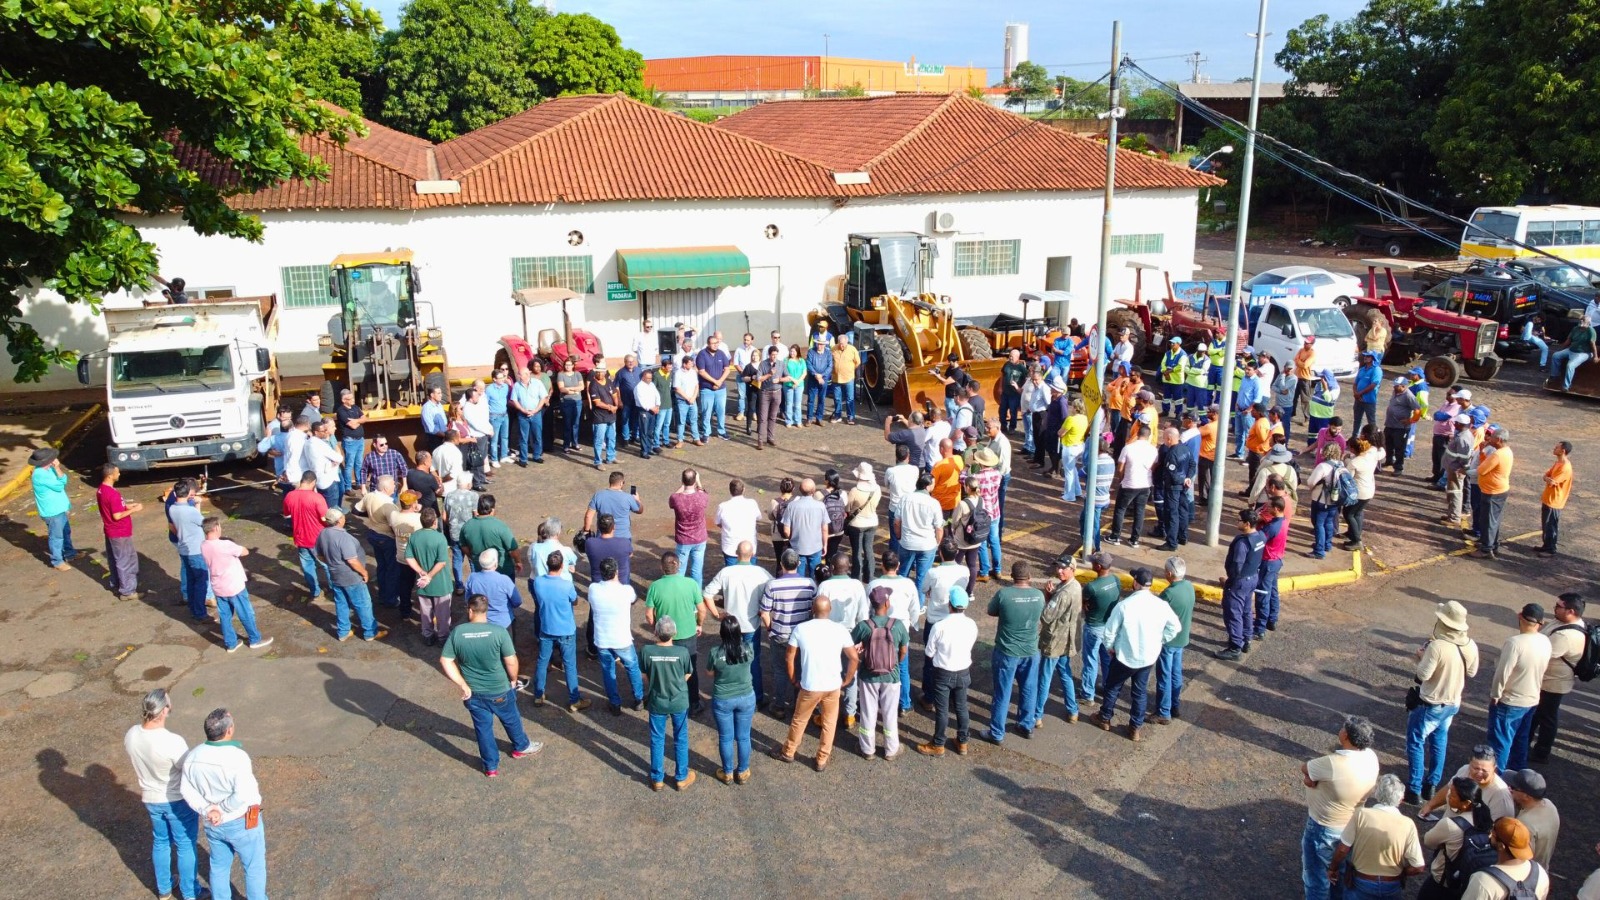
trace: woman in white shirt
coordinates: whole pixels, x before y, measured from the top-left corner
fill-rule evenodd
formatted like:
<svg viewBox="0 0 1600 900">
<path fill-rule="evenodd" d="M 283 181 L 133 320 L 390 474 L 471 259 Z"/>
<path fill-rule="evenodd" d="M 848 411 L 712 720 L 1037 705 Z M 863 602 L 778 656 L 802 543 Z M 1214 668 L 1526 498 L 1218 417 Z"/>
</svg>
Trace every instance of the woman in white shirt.
<svg viewBox="0 0 1600 900">
<path fill-rule="evenodd" d="M 882 497 L 882 490 L 876 480 L 871 464 L 863 461 L 851 472 L 858 481 L 846 497 L 846 516 L 845 533 L 848 539 L 852 558 L 851 576 L 865 585 L 875 578 L 873 551 L 879 522 L 877 510 Z"/>
<path fill-rule="evenodd" d="M 1331 548 L 1341 506 L 1329 502 L 1328 494 L 1343 466 L 1341 459 L 1342 451 L 1338 444 L 1330 442 L 1323 447 L 1320 461 L 1313 470 L 1308 482 L 1314 540 L 1309 556 L 1321 560 Z"/>
<path fill-rule="evenodd" d="M 1383 456 L 1382 437 L 1369 428 L 1366 434 L 1351 441 L 1344 463 L 1352 475 L 1356 485 L 1356 503 L 1343 507 L 1343 515 L 1347 526 L 1346 539 L 1343 549 L 1359 551 L 1363 549 L 1362 534 L 1364 510 L 1375 493 L 1375 472 Z"/>
</svg>

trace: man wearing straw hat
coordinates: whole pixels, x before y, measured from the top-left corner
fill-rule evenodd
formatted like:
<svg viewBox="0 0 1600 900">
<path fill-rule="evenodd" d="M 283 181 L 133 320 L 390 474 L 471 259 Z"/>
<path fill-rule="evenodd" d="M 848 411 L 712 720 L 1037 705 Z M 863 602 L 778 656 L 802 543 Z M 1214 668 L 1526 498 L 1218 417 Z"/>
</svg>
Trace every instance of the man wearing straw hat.
<svg viewBox="0 0 1600 900">
<path fill-rule="evenodd" d="M 1406 751 L 1409 769 L 1405 802 L 1415 804 L 1422 798 L 1431 798 L 1442 781 L 1450 726 L 1460 707 L 1465 680 L 1476 675 L 1479 665 L 1479 648 L 1468 636 L 1468 614 L 1461 603 L 1453 600 L 1436 605 L 1432 635 L 1416 652 L 1414 699 L 1408 695 L 1407 704 L 1410 709 L 1407 722 Z"/>
</svg>

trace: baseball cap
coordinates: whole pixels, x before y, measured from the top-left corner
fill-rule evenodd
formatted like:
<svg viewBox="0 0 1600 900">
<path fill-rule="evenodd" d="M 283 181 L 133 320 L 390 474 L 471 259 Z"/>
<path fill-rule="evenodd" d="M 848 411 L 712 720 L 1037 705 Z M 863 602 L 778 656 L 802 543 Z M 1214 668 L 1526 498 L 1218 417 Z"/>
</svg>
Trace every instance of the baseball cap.
<svg viewBox="0 0 1600 900">
<path fill-rule="evenodd" d="M 1114 561 L 1113 557 L 1109 553 L 1102 551 L 1097 551 L 1089 555 L 1088 560 L 1091 566 L 1108 569 L 1113 567 Z"/>
<path fill-rule="evenodd" d="M 1423 368 L 1419 366 L 1413 366 L 1408 371 L 1409 374 L 1421 377 L 1425 375 L 1425 372 Z"/>
<path fill-rule="evenodd" d="M 969 604 L 970 598 L 965 589 L 959 585 L 952 585 L 949 591 L 948 601 L 951 609 L 965 609 Z M 887 588 L 879 588 L 879 590 L 887 590 Z"/>
<path fill-rule="evenodd" d="M 1361 356 L 1375 360 L 1380 358 L 1381 354 L 1377 351 L 1371 350 L 1367 350 L 1362 352 Z"/>
<path fill-rule="evenodd" d="M 1511 817 L 1502 817 L 1495 822 L 1492 832 L 1495 840 L 1516 859 L 1527 861 L 1533 858 L 1530 835 L 1526 825 L 1521 821 Z"/>
<path fill-rule="evenodd" d="M 1406 386 L 1409 382 L 1405 377 L 1401 376 L 1397 376 L 1393 383 L 1397 386 Z"/>
<path fill-rule="evenodd" d="M 1181 344 L 1182 342 L 1181 338 L 1175 335 L 1170 338 L 1168 342 L 1172 344 Z"/>
<path fill-rule="evenodd" d="M 1147 587 L 1153 583 L 1153 577 L 1150 568 L 1141 566 L 1135 568 L 1130 571 L 1130 576 L 1134 584 L 1145 587 Z"/>
<path fill-rule="evenodd" d="M 1468 389 L 1462 388 L 1455 391 L 1455 396 L 1461 399 L 1472 399 L 1472 392 Z"/>
<path fill-rule="evenodd" d="M 1457 414 L 1453 420 L 1456 424 L 1465 425 L 1471 425 L 1472 420 L 1470 415 L 1464 414 Z"/>
<path fill-rule="evenodd" d="M 1542 624 L 1546 619 L 1546 612 L 1540 604 L 1534 603 L 1528 603 L 1523 606 L 1519 614 L 1520 618 L 1526 621 Z"/>
<path fill-rule="evenodd" d="M 1504 774 L 1504 781 L 1511 790 L 1518 791 L 1537 799 L 1543 799 L 1547 789 L 1546 779 L 1539 773 L 1531 769 L 1523 769 Z"/>
<path fill-rule="evenodd" d="M 881 603 L 887 604 L 891 601 L 893 592 L 889 587 L 880 585 L 872 590 L 870 594 L 871 602 L 875 605 Z"/>
<path fill-rule="evenodd" d="M 1057 567 L 1061 567 L 1082 568 L 1082 563 L 1074 554 L 1070 553 L 1063 553 L 1058 558 L 1056 562 Z"/>
</svg>

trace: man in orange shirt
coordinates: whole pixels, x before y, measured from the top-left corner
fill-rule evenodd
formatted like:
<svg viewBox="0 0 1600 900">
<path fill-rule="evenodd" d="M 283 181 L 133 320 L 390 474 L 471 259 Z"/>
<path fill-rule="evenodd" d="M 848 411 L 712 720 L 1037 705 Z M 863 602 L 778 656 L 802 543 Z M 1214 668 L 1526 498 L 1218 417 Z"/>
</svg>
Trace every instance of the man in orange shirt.
<svg viewBox="0 0 1600 900">
<path fill-rule="evenodd" d="M 1199 462 L 1199 470 L 1196 484 L 1195 499 L 1196 504 L 1209 504 L 1210 491 L 1214 470 L 1217 441 L 1218 419 L 1220 414 L 1218 405 L 1213 404 L 1206 409 L 1206 422 L 1198 427 L 1200 433 Z"/>
<path fill-rule="evenodd" d="M 1295 388 L 1294 399 L 1290 415 L 1292 419 L 1296 412 L 1300 408 L 1312 385 L 1315 377 L 1315 352 L 1314 347 L 1315 335 L 1305 337 L 1303 346 L 1296 353 L 1293 359 L 1295 376 L 1298 380 Z"/>
<path fill-rule="evenodd" d="M 1543 544 L 1536 552 L 1543 556 L 1553 556 L 1557 551 L 1560 516 L 1570 494 L 1572 477 L 1572 467 L 1568 458 L 1572 448 L 1571 442 L 1559 441 L 1552 450 L 1555 461 L 1544 475 L 1544 486 L 1541 499 L 1541 525 Z"/>
<path fill-rule="evenodd" d="M 1254 483 L 1261 460 L 1270 451 L 1273 422 L 1262 403 L 1254 403 L 1251 408 L 1251 414 L 1254 418 L 1245 440 L 1247 456 L 1248 475 L 1245 484 L 1250 485 Z"/>
<path fill-rule="evenodd" d="M 1483 506 L 1486 514 L 1482 539 L 1473 557 L 1497 559 L 1501 518 L 1509 491 L 1509 482 L 1514 460 L 1509 441 L 1509 432 L 1502 426 L 1490 425 L 1480 455 L 1478 480 Z"/>
<path fill-rule="evenodd" d="M 951 515 L 960 497 L 961 491 L 961 478 L 964 467 L 964 459 L 954 453 L 954 443 L 949 439 L 944 439 L 939 444 L 940 458 L 932 467 L 931 473 L 933 481 L 929 493 L 938 503 L 947 518 Z"/>
</svg>

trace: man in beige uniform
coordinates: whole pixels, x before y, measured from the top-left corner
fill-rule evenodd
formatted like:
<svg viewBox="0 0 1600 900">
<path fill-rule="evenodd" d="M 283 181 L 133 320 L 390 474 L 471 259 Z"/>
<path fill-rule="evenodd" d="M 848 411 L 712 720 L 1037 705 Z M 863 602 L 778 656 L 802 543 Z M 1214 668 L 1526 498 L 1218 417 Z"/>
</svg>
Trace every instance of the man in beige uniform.
<svg viewBox="0 0 1600 900">
<path fill-rule="evenodd" d="M 1575 686 L 1575 674 L 1588 640 L 1588 628 L 1582 617 L 1586 603 L 1578 593 L 1569 592 L 1558 596 L 1552 612 L 1553 621 L 1545 626 L 1543 632 L 1551 642 L 1552 656 L 1540 686 L 1538 705 L 1532 720 L 1530 760 L 1536 763 L 1547 762 L 1558 730 L 1560 705 Z"/>
<path fill-rule="evenodd" d="M 1333 866 L 1335 849 L 1356 808 L 1374 788 L 1378 780 L 1379 761 L 1371 746 L 1375 732 L 1371 722 L 1363 717 L 1351 716 L 1346 718 L 1338 734 L 1340 747 L 1331 754 L 1308 761 L 1300 767 L 1305 787 L 1308 816 L 1302 839 L 1302 877 L 1306 900 L 1326 900 L 1330 895 L 1329 871 Z"/>
<path fill-rule="evenodd" d="M 1473 747 L 1468 763 L 1457 770 L 1453 777 L 1467 777 L 1480 786 L 1481 800 L 1495 819 L 1515 816 L 1515 807 L 1506 784 L 1497 772 L 1495 748 L 1488 744 L 1478 744 Z M 1438 809 L 1446 804 L 1449 785 L 1447 779 L 1436 794 L 1418 812 L 1418 818 L 1424 821 L 1436 821 L 1440 816 Z"/>
<path fill-rule="evenodd" d="M 1549 895 L 1549 877 L 1543 867 L 1534 861 L 1529 834 L 1525 824 L 1513 818 L 1501 818 L 1496 821 L 1490 839 L 1499 855 L 1499 862 L 1472 875 L 1461 900 L 1508 900 L 1513 894 L 1512 886 L 1523 883 L 1531 887 L 1537 900 L 1546 900 Z"/>
<path fill-rule="evenodd" d="M 1548 870 L 1551 856 L 1556 844 L 1560 827 L 1560 816 L 1553 802 L 1546 798 L 1546 782 L 1543 776 L 1530 768 L 1507 774 L 1505 780 L 1517 810 L 1515 818 L 1525 825 L 1529 831 L 1535 861 Z"/>
<path fill-rule="evenodd" d="M 1525 768 L 1527 763 L 1533 715 L 1539 701 L 1540 686 L 1551 660 L 1551 641 L 1540 631 L 1546 619 L 1544 608 L 1535 602 L 1524 605 L 1517 618 L 1518 633 L 1509 638 L 1502 646 L 1491 687 L 1488 720 L 1488 742 L 1496 748 L 1498 766 L 1502 770 Z"/>
<path fill-rule="evenodd" d="M 1449 728 L 1460 707 L 1465 680 L 1476 676 L 1479 666 L 1479 651 L 1475 642 L 1468 637 L 1468 614 L 1463 605 L 1453 600 L 1437 605 L 1431 638 L 1417 651 L 1418 661 L 1414 674 L 1421 703 L 1407 715 L 1406 751 L 1409 769 L 1405 803 L 1416 804 L 1432 797 L 1440 786 L 1448 747 Z"/>
<path fill-rule="evenodd" d="M 1386 774 L 1379 778 L 1372 792 L 1372 806 L 1355 809 L 1343 831 L 1327 873 L 1330 884 L 1342 883 L 1374 896 L 1387 895 L 1395 890 L 1391 885 L 1403 884 L 1405 877 L 1423 874 L 1424 862 L 1416 828 L 1397 808 L 1405 787 L 1396 775 Z M 1350 867 L 1341 880 L 1341 870 L 1347 860 Z"/>
</svg>

